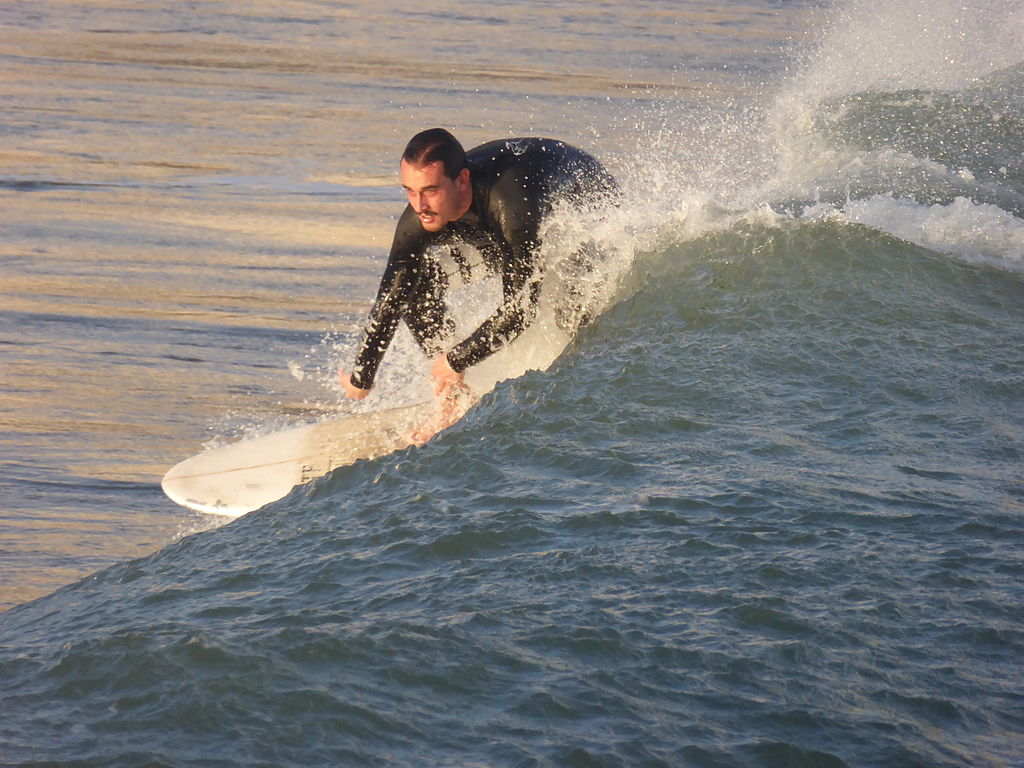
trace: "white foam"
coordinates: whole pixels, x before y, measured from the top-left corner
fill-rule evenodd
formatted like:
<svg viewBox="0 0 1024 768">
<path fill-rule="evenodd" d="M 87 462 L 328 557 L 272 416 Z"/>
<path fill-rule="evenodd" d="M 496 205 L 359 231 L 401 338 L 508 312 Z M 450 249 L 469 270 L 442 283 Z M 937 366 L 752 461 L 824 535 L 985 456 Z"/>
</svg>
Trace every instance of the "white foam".
<svg viewBox="0 0 1024 768">
<path fill-rule="evenodd" d="M 805 211 L 804 218 L 840 218 L 851 223 L 862 224 L 934 251 L 956 256 L 972 262 L 984 262 L 1024 272 L 1024 221 L 995 205 L 976 203 L 960 196 L 948 205 L 923 205 L 913 200 L 887 195 L 877 195 L 865 199 L 849 201 L 839 209 L 820 205 Z"/>
<path fill-rule="evenodd" d="M 968 7 L 958 0 L 907 0 L 895 3 L 872 0 L 852 0 L 833 5 L 812 51 L 807 52 L 796 73 L 780 88 L 766 121 L 769 137 L 763 150 L 776 158 L 776 170 L 769 175 L 762 193 L 816 198 L 846 184 L 855 184 L 888 169 L 897 174 L 911 173 L 947 177 L 962 186 L 972 179 L 925 166 L 924 158 L 870 156 L 836 146 L 819 133 L 818 119 L 823 102 L 871 91 L 893 93 L 908 90 L 919 92 L 957 91 L 977 84 L 983 77 L 1018 63 L 1024 50 L 1024 3 L 1001 0 L 978 0 Z"/>
<path fill-rule="evenodd" d="M 958 90 L 976 82 L 981 77 L 1019 62 L 1024 45 L 1024 4 L 1005 0 L 976 0 L 968 5 L 958 0 L 902 0 L 894 3 L 877 0 L 853 0 L 834 5 L 829 23 L 799 76 L 792 81 L 794 90 L 816 102 L 823 98 L 839 97 L 871 90 L 896 91 L 907 89 Z"/>
</svg>

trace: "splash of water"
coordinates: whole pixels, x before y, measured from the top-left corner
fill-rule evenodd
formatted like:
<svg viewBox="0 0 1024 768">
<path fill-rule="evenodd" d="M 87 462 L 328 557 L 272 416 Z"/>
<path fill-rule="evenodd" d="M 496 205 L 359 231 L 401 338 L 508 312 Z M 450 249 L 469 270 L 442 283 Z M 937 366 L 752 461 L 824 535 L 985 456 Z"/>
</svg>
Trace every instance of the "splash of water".
<svg viewBox="0 0 1024 768">
<path fill-rule="evenodd" d="M 824 197 L 852 186 L 871 173 L 887 177 L 873 182 L 874 192 L 898 192 L 899 182 L 910 174 L 952 175 L 961 170 L 930 167 L 930 158 L 914 157 L 882 147 L 873 155 L 837 144 L 821 131 L 821 116 L 831 103 L 842 105 L 842 98 L 870 93 L 893 94 L 904 92 L 951 92 L 977 85 L 987 76 L 1020 61 L 1024 45 L 1024 4 L 990 0 L 967 7 L 951 0 L 889 4 L 865 0 L 856 0 L 836 7 L 817 44 L 805 58 L 797 74 L 783 86 L 768 117 L 777 169 L 769 187 L 776 197 Z"/>
<path fill-rule="evenodd" d="M 708 102 L 696 109 L 648 115 L 636 127 L 645 140 L 629 175 L 638 249 L 656 250 L 743 222 L 767 227 L 791 218 L 827 218 L 866 225 L 936 251 L 1015 268 L 1021 263 L 1021 219 L 1024 209 L 1024 100 L 1020 96 L 1024 72 L 1019 64 L 1024 50 L 1024 4 L 985 0 L 968 8 L 952 0 L 888 4 L 872 0 L 854 0 L 828 8 L 813 45 L 797 54 L 792 74 L 779 85 L 764 84 L 750 101 Z"/>
</svg>

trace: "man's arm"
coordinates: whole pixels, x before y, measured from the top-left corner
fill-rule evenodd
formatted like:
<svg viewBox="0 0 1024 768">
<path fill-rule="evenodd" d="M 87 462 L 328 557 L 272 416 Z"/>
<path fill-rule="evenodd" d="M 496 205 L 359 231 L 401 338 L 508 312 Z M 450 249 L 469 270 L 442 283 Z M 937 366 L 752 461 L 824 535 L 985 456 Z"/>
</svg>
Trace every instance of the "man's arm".
<svg viewBox="0 0 1024 768">
<path fill-rule="evenodd" d="M 452 369 L 458 373 L 483 360 L 520 335 L 535 318 L 540 289 L 538 230 L 542 213 L 542 191 L 536 179 L 532 182 L 520 169 L 512 168 L 505 171 L 489 195 L 487 216 L 503 249 L 501 272 L 503 299 L 495 311 L 467 338 L 448 353 L 447 358 Z"/>
<path fill-rule="evenodd" d="M 381 361 L 392 340 L 420 277 L 415 254 L 422 249 L 423 232 L 411 207 L 407 207 L 398 223 L 387 265 L 359 347 L 356 354 L 353 371 L 347 383 L 354 389 L 351 395 L 343 380 L 342 386 L 346 391 L 346 396 L 361 399 L 359 391 L 368 392 L 372 387 Z"/>
<path fill-rule="evenodd" d="M 514 257 L 506 259 L 502 276 L 503 300 L 495 312 L 482 323 L 467 339 L 452 348 L 447 355 L 447 361 L 453 370 L 460 373 L 469 367 L 482 361 L 519 336 L 532 321 L 536 314 L 541 282 L 534 276 L 532 263 L 528 266 L 522 263 L 528 259 Z"/>
</svg>

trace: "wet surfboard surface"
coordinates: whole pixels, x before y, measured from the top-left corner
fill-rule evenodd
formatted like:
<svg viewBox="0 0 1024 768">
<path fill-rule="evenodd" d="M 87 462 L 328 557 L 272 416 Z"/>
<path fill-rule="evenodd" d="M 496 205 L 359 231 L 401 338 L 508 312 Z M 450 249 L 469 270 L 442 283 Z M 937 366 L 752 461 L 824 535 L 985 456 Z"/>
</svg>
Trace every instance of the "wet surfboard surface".
<svg viewBox="0 0 1024 768">
<path fill-rule="evenodd" d="M 237 517 L 286 496 L 292 488 L 362 459 L 373 459 L 424 441 L 456 422 L 501 380 L 518 377 L 530 369 L 546 369 L 566 347 L 570 337 L 550 325 L 535 324 L 514 342 L 466 372 L 465 386 L 453 399 L 441 400 L 434 398 L 409 405 L 368 410 L 328 418 L 312 424 L 281 430 L 206 451 L 174 465 L 161 480 L 164 492 L 176 503 L 203 512 Z M 410 435 L 417 431 L 423 435 L 415 441 Z"/>
<path fill-rule="evenodd" d="M 429 401 L 412 405 L 335 417 L 317 423 L 290 428 L 215 448 L 181 461 L 166 472 L 161 484 L 164 491 L 175 502 L 195 510 L 234 517 L 250 512 L 287 495 L 293 487 L 306 483 L 339 467 L 388 454 L 412 444 L 409 434 L 437 411 L 437 401 Z"/>
</svg>

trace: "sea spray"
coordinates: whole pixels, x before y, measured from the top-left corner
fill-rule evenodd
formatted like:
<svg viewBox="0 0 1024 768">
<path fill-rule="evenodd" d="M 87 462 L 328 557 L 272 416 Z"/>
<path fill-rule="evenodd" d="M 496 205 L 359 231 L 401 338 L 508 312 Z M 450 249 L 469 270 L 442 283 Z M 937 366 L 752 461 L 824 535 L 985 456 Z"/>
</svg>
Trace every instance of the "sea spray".
<svg viewBox="0 0 1024 768">
<path fill-rule="evenodd" d="M 1020 261 L 1021 218 L 1024 209 L 1024 72 L 1018 64 L 1024 45 L 1024 8 L 1018 4 L 990 2 L 968 8 L 953 2 L 891 4 L 858 2 L 836 5 L 816 47 L 804 58 L 797 73 L 782 86 L 769 116 L 776 170 L 762 192 L 776 210 L 787 214 L 821 216 L 832 210 L 856 223 L 865 224 L 942 252 L 1014 265 Z"/>
<path fill-rule="evenodd" d="M 879 195 L 848 202 L 839 209 L 830 206 L 806 209 L 804 216 L 812 219 L 823 218 L 865 225 L 938 252 L 955 255 L 969 261 L 990 264 L 1010 269 L 1024 270 L 1024 220 L 996 206 L 975 202 L 965 197 L 959 197 L 947 205 L 940 204 L 922 205 L 914 201 L 889 195 Z"/>
</svg>

